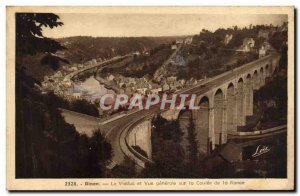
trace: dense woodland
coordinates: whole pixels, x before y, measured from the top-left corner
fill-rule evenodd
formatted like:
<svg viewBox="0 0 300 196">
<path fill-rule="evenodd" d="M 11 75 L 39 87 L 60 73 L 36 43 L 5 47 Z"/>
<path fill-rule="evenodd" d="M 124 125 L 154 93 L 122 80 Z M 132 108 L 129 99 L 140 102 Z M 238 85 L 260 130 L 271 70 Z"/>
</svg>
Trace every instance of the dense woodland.
<svg viewBox="0 0 300 196">
<path fill-rule="evenodd" d="M 203 177 L 203 171 L 200 171 L 199 161 L 198 160 L 197 143 L 195 130 L 192 121 L 190 121 L 187 136 L 185 136 L 180 128 L 179 124 L 179 120 L 168 121 L 160 116 L 153 119 L 152 140 L 152 144 L 153 158 L 154 164 L 149 164 L 143 171 L 141 175 L 142 177 L 159 178 L 184 178 Z M 183 137 L 188 141 L 188 146 L 186 151 L 181 144 Z"/>
<path fill-rule="evenodd" d="M 16 61 L 16 178 L 37 178 L 98 177 L 105 177 L 105 163 L 110 160 L 113 152 L 110 145 L 102 136 L 99 130 L 95 130 L 94 135 L 90 138 L 78 134 L 73 125 L 67 124 L 60 113 L 59 108 L 69 107 L 75 110 L 88 110 L 90 114 L 97 112 L 88 103 L 80 102 L 68 103 L 53 94 L 42 95 L 33 87 L 36 79 L 28 75 L 26 69 L 30 65 L 25 65 L 24 56 L 40 54 L 41 58 L 52 61 L 65 63 L 67 61 L 54 55 L 54 53 L 65 48 L 55 41 L 42 36 L 42 26 L 53 28 L 63 24 L 57 15 L 48 13 L 39 14 L 25 13 L 20 13 L 16 15 L 16 29 L 17 33 L 16 42 L 16 48 L 17 52 Z M 53 70 L 57 67 L 49 67 Z"/>
<path fill-rule="evenodd" d="M 115 56 L 129 54 L 138 51 L 142 53 L 146 51 L 150 51 L 151 49 L 163 44 L 168 44 L 177 37 L 114 37 L 98 37 L 76 36 L 78 37 L 73 37 L 58 39 L 58 41 L 69 50 L 64 51 L 64 56 L 69 60 L 74 63 L 84 63 L 89 60 L 101 58 L 102 60 L 111 58 Z"/>
<path fill-rule="evenodd" d="M 262 117 L 259 123 L 258 129 L 262 129 L 272 127 L 276 125 L 281 125 L 287 123 L 287 45 L 284 44 L 280 49 L 281 57 L 279 63 L 279 68 L 276 72 L 273 78 L 267 81 L 265 85 L 258 90 L 254 95 L 254 100 L 258 108 L 262 108 Z"/>
<path fill-rule="evenodd" d="M 183 47 L 181 54 L 185 59 L 187 67 L 178 67 L 178 77 L 188 79 L 192 77 L 199 79 L 206 77 L 211 77 L 232 69 L 239 66 L 252 61 L 258 58 L 258 54 L 256 52 L 242 53 L 237 53 L 234 51 L 242 45 L 245 38 L 253 38 L 255 42 L 254 50 L 256 50 L 261 47 L 262 43 L 268 40 L 275 49 L 279 49 L 284 38 L 277 32 L 273 34 L 269 32 L 269 40 L 258 36 L 258 32 L 261 30 L 269 30 L 278 28 L 271 25 L 258 25 L 254 26 L 250 25 L 249 27 L 239 28 L 237 26 L 225 29 L 221 28 L 213 32 L 203 29 L 199 34 L 194 36 L 191 45 L 187 45 Z M 227 45 L 223 42 L 226 35 L 232 35 L 232 38 Z"/>
</svg>

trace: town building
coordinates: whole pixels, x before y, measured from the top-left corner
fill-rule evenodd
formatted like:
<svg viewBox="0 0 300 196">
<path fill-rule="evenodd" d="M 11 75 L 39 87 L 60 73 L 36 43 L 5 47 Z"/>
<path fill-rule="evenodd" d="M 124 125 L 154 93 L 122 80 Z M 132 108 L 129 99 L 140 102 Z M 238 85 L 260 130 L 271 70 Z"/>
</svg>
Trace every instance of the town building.
<svg viewBox="0 0 300 196">
<path fill-rule="evenodd" d="M 115 78 L 114 75 L 111 74 L 107 76 L 107 80 L 110 81 L 111 81 Z"/>
<path fill-rule="evenodd" d="M 193 37 L 187 37 L 186 39 L 185 37 L 184 43 L 187 44 L 191 44 L 193 40 Z"/>
<path fill-rule="evenodd" d="M 235 51 L 242 52 L 248 52 L 252 51 L 255 45 L 255 42 L 253 38 L 245 38 L 243 41 L 243 45 L 238 49 Z"/>
<path fill-rule="evenodd" d="M 266 56 L 266 50 L 264 46 L 263 47 L 263 44 L 259 50 L 259 58 Z"/>
<path fill-rule="evenodd" d="M 247 45 L 251 47 L 249 48 L 253 48 L 255 46 L 255 42 L 253 38 L 245 38 L 243 41 L 243 45 Z"/>
<path fill-rule="evenodd" d="M 57 71 L 53 76 L 53 78 L 58 78 L 62 77 L 62 75 L 61 71 Z"/>
<path fill-rule="evenodd" d="M 65 87 L 71 87 L 72 86 L 72 82 L 70 80 L 66 79 L 65 78 L 62 82 L 62 83 L 64 86 Z"/>
<path fill-rule="evenodd" d="M 183 39 L 177 39 L 175 43 L 178 44 L 183 44 Z"/>
<path fill-rule="evenodd" d="M 176 76 L 169 76 L 171 77 L 167 77 L 167 81 L 168 83 L 173 82 L 174 82 L 178 79 L 177 78 Z"/>
<path fill-rule="evenodd" d="M 170 88 L 168 84 L 166 82 L 162 87 L 162 89 L 164 92 L 169 90 Z"/>
<path fill-rule="evenodd" d="M 265 41 L 263 44 L 263 46 L 264 46 L 266 50 L 272 50 L 272 47 L 269 42 Z"/>
<path fill-rule="evenodd" d="M 158 88 L 152 89 L 149 91 L 153 94 L 160 94 L 158 93 L 162 92 L 162 88 L 160 87 Z"/>
<path fill-rule="evenodd" d="M 70 66 L 69 71 L 73 72 L 71 71 L 78 71 L 78 68 L 75 66 L 71 67 Z"/>
<path fill-rule="evenodd" d="M 79 92 L 73 92 L 72 95 L 73 98 L 76 99 L 81 99 L 81 93 Z"/>
<path fill-rule="evenodd" d="M 145 95 L 147 90 L 147 88 L 138 88 L 137 91 L 139 94 Z"/>
</svg>

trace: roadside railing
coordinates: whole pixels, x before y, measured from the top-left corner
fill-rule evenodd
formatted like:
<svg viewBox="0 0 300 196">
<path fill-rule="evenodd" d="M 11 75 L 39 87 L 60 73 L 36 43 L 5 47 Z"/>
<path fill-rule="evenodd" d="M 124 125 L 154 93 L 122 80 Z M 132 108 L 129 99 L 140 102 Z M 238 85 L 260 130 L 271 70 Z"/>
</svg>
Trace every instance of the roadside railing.
<svg viewBox="0 0 300 196">
<path fill-rule="evenodd" d="M 153 161 L 136 151 L 129 143 L 129 138 L 132 130 L 139 124 L 146 120 L 148 120 L 149 116 L 147 116 L 137 120 L 133 123 L 127 126 L 121 134 L 120 139 L 120 144 L 121 148 L 125 155 L 129 157 L 132 160 L 139 166 L 143 168 L 145 168 L 146 163 L 153 163 Z"/>
</svg>

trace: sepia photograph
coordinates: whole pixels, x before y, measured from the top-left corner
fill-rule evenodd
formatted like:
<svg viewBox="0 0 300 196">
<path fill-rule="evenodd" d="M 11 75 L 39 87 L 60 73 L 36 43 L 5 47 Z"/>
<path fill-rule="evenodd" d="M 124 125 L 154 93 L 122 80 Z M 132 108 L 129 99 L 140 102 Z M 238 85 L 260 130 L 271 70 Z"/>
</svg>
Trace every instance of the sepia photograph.
<svg viewBox="0 0 300 196">
<path fill-rule="evenodd" d="M 207 190 L 294 190 L 294 11 L 294 7 L 58 7 L 12 7 L 7 8 L 7 190 L 14 190 Z"/>
</svg>

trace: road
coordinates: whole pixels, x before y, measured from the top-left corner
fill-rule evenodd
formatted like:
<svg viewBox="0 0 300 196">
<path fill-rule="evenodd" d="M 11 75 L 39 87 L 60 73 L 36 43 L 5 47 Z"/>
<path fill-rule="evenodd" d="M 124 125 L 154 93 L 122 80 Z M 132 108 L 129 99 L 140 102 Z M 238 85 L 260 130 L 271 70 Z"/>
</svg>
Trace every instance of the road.
<svg viewBox="0 0 300 196">
<path fill-rule="evenodd" d="M 64 118 L 64 119 L 66 122 L 75 126 L 77 132 L 81 134 L 84 134 L 90 137 L 92 136 L 94 131 L 98 129 L 99 129 L 99 122 L 101 119 L 99 118 L 84 114 L 60 108 L 61 113 Z"/>
<path fill-rule="evenodd" d="M 138 119 L 140 119 L 152 114 L 153 114 L 154 110 L 150 110 L 146 111 L 141 110 L 123 117 L 121 118 L 106 124 L 100 127 L 101 130 L 108 130 L 105 135 L 105 138 L 109 141 L 112 146 L 113 152 L 113 156 L 112 161 L 116 164 L 121 164 L 124 160 L 124 153 L 120 143 L 123 142 L 124 144 L 125 140 L 120 139 L 121 134 L 123 130 L 127 127 L 131 125 Z M 131 152 L 126 152 L 129 153 Z"/>
<path fill-rule="evenodd" d="M 130 54 L 126 54 L 128 55 L 114 57 L 111 59 L 107 60 L 95 65 L 87 66 L 84 68 L 77 71 L 72 72 L 68 74 L 64 77 L 64 81 L 70 80 L 75 76 L 81 73 L 82 72 L 86 71 L 90 69 L 96 68 L 102 66 L 104 66 L 118 60 L 129 57 L 130 56 L 132 55 Z"/>
</svg>

